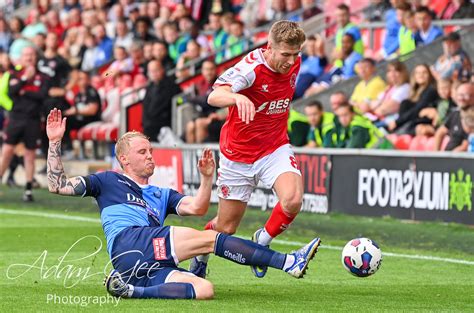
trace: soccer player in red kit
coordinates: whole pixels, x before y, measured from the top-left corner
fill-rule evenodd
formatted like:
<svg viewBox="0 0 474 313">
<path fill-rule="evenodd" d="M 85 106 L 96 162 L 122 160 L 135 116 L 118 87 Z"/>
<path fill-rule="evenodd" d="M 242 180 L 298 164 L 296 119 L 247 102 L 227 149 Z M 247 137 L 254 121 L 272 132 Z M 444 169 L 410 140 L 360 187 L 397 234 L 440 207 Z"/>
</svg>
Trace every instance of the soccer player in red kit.
<svg viewBox="0 0 474 313">
<path fill-rule="evenodd" d="M 217 216 L 206 225 L 206 229 L 212 229 L 229 234 L 235 233 L 244 213 L 252 192 L 260 181 L 267 187 L 274 189 L 279 199 L 264 227 L 254 232 L 253 241 L 268 247 L 272 240 L 289 226 L 300 210 L 303 196 L 303 181 L 287 136 L 287 123 L 291 101 L 294 95 L 296 78 L 301 64 L 300 51 L 305 38 L 304 32 L 297 23 L 288 21 L 277 21 L 270 30 L 267 49 L 257 49 L 251 52 L 233 67 L 224 72 L 216 81 L 208 99 L 210 105 L 229 108 L 229 114 L 221 131 L 220 142 L 220 159 L 217 184 L 218 188 L 219 204 Z M 199 256 L 192 260 L 190 270 L 201 278 L 206 276 L 207 256 Z M 257 277 L 261 278 L 266 274 L 267 268 L 253 266 L 252 270 Z"/>
</svg>

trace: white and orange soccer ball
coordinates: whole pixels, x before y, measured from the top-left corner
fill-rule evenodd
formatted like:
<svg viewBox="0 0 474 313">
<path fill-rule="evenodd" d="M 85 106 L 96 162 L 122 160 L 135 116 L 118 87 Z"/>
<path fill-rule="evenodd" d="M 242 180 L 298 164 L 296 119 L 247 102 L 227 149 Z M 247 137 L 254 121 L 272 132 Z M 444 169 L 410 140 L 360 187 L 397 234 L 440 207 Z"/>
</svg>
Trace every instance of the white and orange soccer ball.
<svg viewBox="0 0 474 313">
<path fill-rule="evenodd" d="M 349 241 L 342 250 L 342 262 L 345 269 L 350 273 L 358 277 L 366 277 L 374 274 L 380 267 L 382 260 L 382 255 L 381 250 L 375 242 L 367 238 L 357 238 Z"/>
</svg>

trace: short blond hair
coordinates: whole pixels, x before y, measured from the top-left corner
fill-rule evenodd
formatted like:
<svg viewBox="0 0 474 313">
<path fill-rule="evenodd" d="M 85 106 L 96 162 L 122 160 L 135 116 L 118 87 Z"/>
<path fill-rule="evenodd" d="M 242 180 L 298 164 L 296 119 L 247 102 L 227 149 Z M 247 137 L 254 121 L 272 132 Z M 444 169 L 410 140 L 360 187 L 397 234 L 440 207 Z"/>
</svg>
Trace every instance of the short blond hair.
<svg viewBox="0 0 474 313">
<path fill-rule="evenodd" d="M 150 139 L 142 133 L 137 131 L 129 131 L 131 132 L 127 132 L 120 137 L 117 141 L 115 145 L 115 154 L 118 161 L 122 168 L 123 168 L 123 166 L 120 161 L 119 157 L 127 153 L 130 147 L 130 142 L 132 138 L 142 138 L 148 140 Z"/>
<path fill-rule="evenodd" d="M 290 46 L 301 46 L 304 42 L 306 40 L 306 36 L 303 29 L 300 27 L 298 23 L 286 20 L 282 20 L 273 24 L 270 30 L 269 35 L 269 41 L 277 45 L 281 43 L 284 43 Z"/>
</svg>

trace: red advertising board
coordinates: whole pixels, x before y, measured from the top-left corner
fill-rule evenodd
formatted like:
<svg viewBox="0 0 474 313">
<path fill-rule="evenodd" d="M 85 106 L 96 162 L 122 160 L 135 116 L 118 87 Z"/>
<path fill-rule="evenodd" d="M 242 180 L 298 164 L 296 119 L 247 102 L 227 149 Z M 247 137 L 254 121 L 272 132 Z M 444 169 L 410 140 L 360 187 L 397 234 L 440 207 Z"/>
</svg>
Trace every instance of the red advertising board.
<svg viewBox="0 0 474 313">
<path fill-rule="evenodd" d="M 154 148 L 152 152 L 155 163 L 155 170 L 153 175 L 150 179 L 149 183 L 156 186 L 171 188 L 179 192 L 183 192 L 183 180 L 182 151 L 177 149 L 168 149 Z"/>
</svg>

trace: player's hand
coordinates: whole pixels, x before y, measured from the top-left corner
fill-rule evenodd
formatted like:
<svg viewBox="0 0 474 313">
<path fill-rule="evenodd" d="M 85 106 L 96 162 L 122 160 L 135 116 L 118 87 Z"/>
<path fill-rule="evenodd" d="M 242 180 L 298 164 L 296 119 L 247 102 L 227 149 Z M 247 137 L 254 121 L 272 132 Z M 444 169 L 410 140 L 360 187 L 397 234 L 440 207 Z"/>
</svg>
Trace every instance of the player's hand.
<svg viewBox="0 0 474 313">
<path fill-rule="evenodd" d="M 30 66 L 26 67 L 24 71 L 24 75 L 28 80 L 34 77 L 35 73 L 36 75 L 36 70 L 34 66 Z"/>
<path fill-rule="evenodd" d="M 239 117 L 242 121 L 243 122 L 247 124 L 253 120 L 256 113 L 254 103 L 247 98 L 246 96 L 238 94 L 235 94 L 236 98 L 235 99 Z"/>
<path fill-rule="evenodd" d="M 203 155 L 202 153 L 201 157 L 198 162 L 198 167 L 199 171 L 203 176 L 208 177 L 212 177 L 215 171 L 216 166 L 213 153 L 212 152 L 209 148 L 207 148 L 203 150 Z"/>
<path fill-rule="evenodd" d="M 49 141 L 54 142 L 61 141 L 62 138 L 65 132 L 66 126 L 66 118 L 62 118 L 62 116 L 61 111 L 55 108 L 51 110 L 47 118 L 46 132 L 48 137 Z"/>
</svg>

